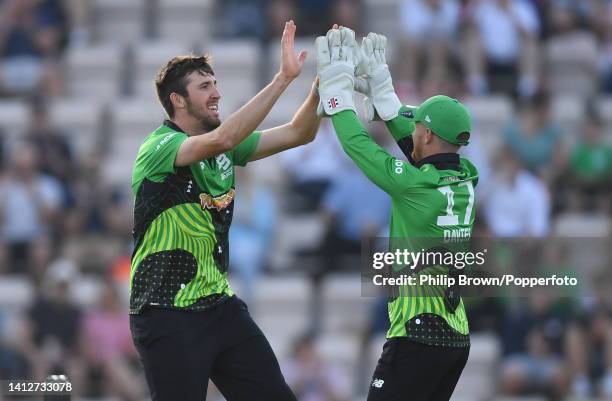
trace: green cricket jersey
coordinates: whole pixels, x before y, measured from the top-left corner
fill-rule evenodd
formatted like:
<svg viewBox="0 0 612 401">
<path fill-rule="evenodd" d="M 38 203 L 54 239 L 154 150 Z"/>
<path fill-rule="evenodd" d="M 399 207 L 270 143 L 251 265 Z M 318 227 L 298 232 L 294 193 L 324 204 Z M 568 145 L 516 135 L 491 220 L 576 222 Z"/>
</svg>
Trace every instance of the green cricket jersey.
<svg viewBox="0 0 612 401">
<path fill-rule="evenodd" d="M 133 234 L 135 246 L 132 256 L 130 283 L 130 313 L 138 313 L 146 306 L 201 310 L 222 301 L 233 294 L 227 279 L 229 256 L 228 234 L 232 218 L 235 192 L 234 165 L 244 166 L 255 150 L 261 134 L 255 131 L 233 150 L 185 167 L 175 167 L 174 163 L 179 147 L 188 137 L 178 126 L 168 120 L 162 125 L 146 138 L 140 148 L 132 171 L 132 190 L 135 197 Z"/>
<path fill-rule="evenodd" d="M 376 144 L 371 138 L 353 111 L 343 111 L 333 116 L 332 120 L 343 149 L 370 180 L 390 195 L 392 202 L 390 229 L 390 244 L 396 238 L 405 240 L 429 238 L 436 239 L 469 238 L 474 220 L 474 190 L 478 177 L 477 169 L 467 160 L 454 153 L 440 154 L 428 157 L 417 163 L 410 158 L 413 125 L 409 132 L 402 132 L 402 125 L 393 120 L 387 124 L 392 134 L 401 146 L 408 141 L 410 149 L 404 151 L 408 157 L 409 162 L 397 159 Z M 432 345 L 455 346 L 469 346 L 469 330 L 464 305 L 460 297 L 453 297 L 446 286 L 410 287 L 402 287 L 400 295 L 389 300 L 388 309 L 391 326 L 386 337 L 407 337 L 415 341 Z M 448 267 L 436 265 L 425 268 L 415 274 L 433 274 L 448 273 Z M 411 251 L 421 250 L 419 246 Z"/>
</svg>

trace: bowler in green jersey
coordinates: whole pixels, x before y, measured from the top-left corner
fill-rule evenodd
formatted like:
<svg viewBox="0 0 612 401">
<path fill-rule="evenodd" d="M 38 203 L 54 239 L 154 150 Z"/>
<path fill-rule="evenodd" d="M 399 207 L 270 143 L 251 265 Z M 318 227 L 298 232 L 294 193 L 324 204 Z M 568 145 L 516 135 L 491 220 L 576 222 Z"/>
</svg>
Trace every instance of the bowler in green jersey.
<svg viewBox="0 0 612 401">
<path fill-rule="evenodd" d="M 296 400 L 281 374 L 277 360 L 266 338 L 250 317 L 246 305 L 233 294 L 227 279 L 229 248 L 228 235 L 233 213 L 234 199 L 240 189 L 235 188 L 234 168 L 313 140 L 321 121 L 315 112 L 320 99 L 314 88 L 288 124 L 262 131 L 255 131 L 285 89 L 300 73 L 307 53 L 294 54 L 295 24 L 291 21 L 286 23 L 281 42 L 281 65 L 272 82 L 222 124 L 219 118 L 220 93 L 208 57 L 182 56 L 173 58 L 161 69 L 155 82 L 159 100 L 168 116 L 167 120 L 145 139 L 137 155 L 132 174 L 132 188 L 135 199 L 134 214 L 134 251 L 132 257 L 130 284 L 130 321 L 133 340 L 143 364 L 153 401 L 205 401 L 209 377 L 228 401 L 279 401 Z"/>
</svg>

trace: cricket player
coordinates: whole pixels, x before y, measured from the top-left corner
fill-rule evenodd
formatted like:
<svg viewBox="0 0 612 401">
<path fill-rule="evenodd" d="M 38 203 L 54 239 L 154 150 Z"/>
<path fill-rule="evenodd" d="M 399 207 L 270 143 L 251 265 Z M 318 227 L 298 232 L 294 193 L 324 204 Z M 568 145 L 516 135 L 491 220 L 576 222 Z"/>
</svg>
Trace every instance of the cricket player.
<svg viewBox="0 0 612 401">
<path fill-rule="evenodd" d="M 327 35 L 316 39 L 317 67 L 319 79 L 320 111 L 331 118 L 343 149 L 370 180 L 386 192 L 392 199 L 390 237 L 410 239 L 422 237 L 443 239 L 456 233 L 460 236 L 470 233 L 474 220 L 474 186 L 479 178 L 476 169 L 470 162 L 456 154 L 460 147 L 468 144 L 471 128 L 470 117 L 465 107 L 457 100 L 444 96 L 434 96 L 417 107 L 403 106 L 395 93 L 385 57 L 386 37 L 371 33 L 363 40 L 361 50 L 355 42 L 354 32 L 347 28 L 333 28 Z M 441 287 L 431 293 L 437 296 L 414 296 L 414 291 L 406 291 L 389 300 L 388 309 L 391 324 L 382 355 L 375 370 L 368 397 L 368 401 L 436 401 L 449 400 L 468 358 L 470 342 L 468 324 L 463 303 L 455 288 Z M 373 141 L 356 115 L 353 94 L 354 88 L 366 94 L 366 112 L 370 119 L 379 118 L 385 122 L 392 135 L 408 158 L 407 162 L 393 157 Z M 445 266 L 430 266 L 434 271 Z M 427 274 L 427 268 L 419 273 Z"/>
<path fill-rule="evenodd" d="M 159 100 L 169 117 L 142 143 L 133 168 L 132 187 L 135 198 L 134 215 L 134 248 L 131 267 L 130 321 L 133 340 L 143 363 L 147 382 L 154 401 L 205 401 L 209 377 L 228 401 L 279 401 L 296 400 L 283 377 L 276 358 L 266 338 L 250 316 L 246 306 L 231 290 L 227 277 L 229 248 L 228 237 L 236 194 L 234 168 L 313 140 L 321 121 L 316 112 L 319 101 L 315 87 L 288 124 L 262 131 L 255 130 L 290 83 L 300 74 L 307 53 L 294 54 L 295 24 L 291 21 L 286 23 L 281 42 L 281 66 L 273 81 L 222 124 L 219 118 L 220 93 L 208 57 L 182 56 L 173 58 L 160 71 L 155 82 Z"/>
</svg>

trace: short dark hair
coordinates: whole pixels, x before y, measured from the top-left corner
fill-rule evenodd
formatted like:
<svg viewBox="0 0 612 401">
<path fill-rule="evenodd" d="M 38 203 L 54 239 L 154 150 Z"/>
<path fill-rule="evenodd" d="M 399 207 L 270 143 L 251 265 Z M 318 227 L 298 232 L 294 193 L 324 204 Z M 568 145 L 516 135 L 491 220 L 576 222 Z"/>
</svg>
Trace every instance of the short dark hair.
<svg viewBox="0 0 612 401">
<path fill-rule="evenodd" d="M 170 99 L 170 95 L 175 92 L 187 98 L 188 94 L 186 88 L 188 83 L 187 76 L 195 71 L 205 74 L 215 75 L 210 64 L 211 60 L 210 54 L 198 56 L 192 54 L 190 55 L 177 56 L 171 59 L 158 73 L 155 80 L 155 84 L 158 98 L 164 109 L 170 118 L 173 118 L 175 113 L 174 108 Z"/>
</svg>

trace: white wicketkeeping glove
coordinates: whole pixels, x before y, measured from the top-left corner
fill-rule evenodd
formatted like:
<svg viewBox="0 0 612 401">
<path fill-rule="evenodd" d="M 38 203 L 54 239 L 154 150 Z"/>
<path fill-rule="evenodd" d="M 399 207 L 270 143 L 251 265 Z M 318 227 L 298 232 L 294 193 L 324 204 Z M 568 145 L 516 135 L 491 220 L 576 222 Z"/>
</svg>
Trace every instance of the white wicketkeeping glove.
<svg viewBox="0 0 612 401">
<path fill-rule="evenodd" d="M 394 90 L 390 73 L 386 60 L 385 54 L 387 39 L 384 35 L 373 33 L 369 33 L 362 41 L 360 61 L 356 69 L 355 90 L 367 96 L 365 100 L 365 109 L 366 117 L 371 121 L 378 117 L 383 120 L 387 121 L 397 117 L 399 110 L 402 105 Z"/>
<path fill-rule="evenodd" d="M 356 110 L 353 97 L 354 75 L 357 50 L 354 31 L 345 27 L 329 30 L 326 36 L 321 36 L 316 39 L 315 44 L 317 55 L 317 74 L 319 78 L 319 88 L 320 104 L 317 112 L 321 115 L 330 116 L 344 110 Z"/>
</svg>

